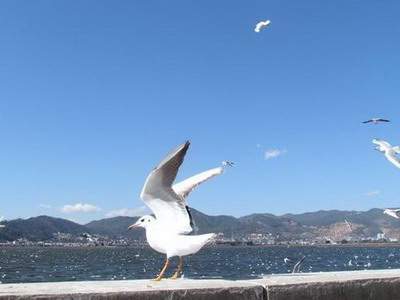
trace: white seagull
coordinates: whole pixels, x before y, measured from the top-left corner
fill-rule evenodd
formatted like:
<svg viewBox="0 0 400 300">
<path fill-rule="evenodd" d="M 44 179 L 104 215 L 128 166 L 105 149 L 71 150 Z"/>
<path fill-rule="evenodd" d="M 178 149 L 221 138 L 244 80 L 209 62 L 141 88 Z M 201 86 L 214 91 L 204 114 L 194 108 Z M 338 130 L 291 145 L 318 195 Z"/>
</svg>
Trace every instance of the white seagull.
<svg viewBox="0 0 400 300">
<path fill-rule="evenodd" d="M 400 209 L 385 209 L 383 213 L 388 215 L 397 219 L 400 219 Z"/>
<path fill-rule="evenodd" d="M 367 120 L 361 123 L 366 124 L 371 123 L 375 125 L 382 123 L 387 123 L 391 121 L 386 119 L 380 118 L 373 118 L 368 120 Z"/>
<path fill-rule="evenodd" d="M 256 24 L 254 31 L 258 33 L 263 29 L 268 26 L 270 25 L 271 21 L 269 20 L 264 20 L 266 21 L 261 21 Z"/>
<path fill-rule="evenodd" d="M 396 155 L 400 153 L 400 146 L 393 146 L 389 143 L 383 140 L 378 139 L 374 139 L 372 142 L 376 145 L 377 145 L 376 150 L 382 152 L 388 160 L 398 168 L 400 168 L 400 158 Z"/>
<path fill-rule="evenodd" d="M 188 140 L 186 143 L 180 146 L 167 156 L 148 176 L 146 180 L 140 196 L 145 203 L 153 212 L 155 217 L 148 215 L 139 218 L 137 222 L 129 227 L 129 229 L 140 227 L 145 228 L 147 241 L 151 247 L 158 252 L 166 254 L 166 261 L 160 273 L 155 279 L 157 281 L 161 280 L 169 264 L 169 259 L 175 256 L 179 256 L 179 264 L 177 270 L 171 278 L 176 279 L 182 274 L 183 262 L 182 257 L 188 255 L 196 253 L 216 236 L 214 233 L 199 235 L 187 235 L 193 231 L 193 223 L 189 208 L 186 203 L 186 199 L 190 192 L 203 182 L 213 177 L 223 173 L 225 167 L 219 167 L 206 171 L 173 185 L 179 168 L 183 161 L 190 144 Z"/>
</svg>

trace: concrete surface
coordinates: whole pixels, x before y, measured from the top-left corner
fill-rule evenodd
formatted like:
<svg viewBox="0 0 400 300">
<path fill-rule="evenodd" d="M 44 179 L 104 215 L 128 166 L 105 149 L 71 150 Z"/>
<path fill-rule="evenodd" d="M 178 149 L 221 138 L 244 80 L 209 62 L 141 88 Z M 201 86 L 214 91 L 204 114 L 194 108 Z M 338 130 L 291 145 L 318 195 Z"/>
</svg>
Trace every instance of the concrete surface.
<svg viewBox="0 0 400 300">
<path fill-rule="evenodd" d="M 212 299 L 241 299 L 294 300 L 370 300 L 375 299 L 379 300 L 400 299 L 400 269 L 395 270 L 380 270 L 314 273 L 273 275 L 267 276 L 261 279 L 236 281 L 222 280 L 194 280 L 190 279 L 170 280 L 166 279 L 160 282 L 148 280 L 106 281 L 71 282 L 45 283 L 11 284 L 0 285 L 0 299 L 119 299 L 147 300 L 170 299 Z"/>
</svg>

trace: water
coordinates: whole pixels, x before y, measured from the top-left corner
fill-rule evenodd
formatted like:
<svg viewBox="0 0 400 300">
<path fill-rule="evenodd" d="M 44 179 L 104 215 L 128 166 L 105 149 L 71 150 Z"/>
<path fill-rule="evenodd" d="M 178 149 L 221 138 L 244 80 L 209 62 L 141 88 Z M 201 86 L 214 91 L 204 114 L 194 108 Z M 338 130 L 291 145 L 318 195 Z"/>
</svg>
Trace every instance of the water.
<svg viewBox="0 0 400 300">
<path fill-rule="evenodd" d="M 198 254 L 185 258 L 184 278 L 214 278 L 239 279 L 256 278 L 267 274 L 290 273 L 292 268 L 284 263 L 285 256 L 296 259 L 306 256 L 301 272 L 308 272 L 400 268 L 400 247 L 344 247 L 338 246 L 316 247 L 240 247 L 220 246 L 220 247 L 202 249 Z M 13 248 L 0 248 L 0 282 L 7 283 L 54 281 L 109 280 L 141 279 L 154 277 L 163 264 L 164 257 L 148 248 Z M 173 260 L 169 274 L 173 272 L 177 261 Z"/>
</svg>

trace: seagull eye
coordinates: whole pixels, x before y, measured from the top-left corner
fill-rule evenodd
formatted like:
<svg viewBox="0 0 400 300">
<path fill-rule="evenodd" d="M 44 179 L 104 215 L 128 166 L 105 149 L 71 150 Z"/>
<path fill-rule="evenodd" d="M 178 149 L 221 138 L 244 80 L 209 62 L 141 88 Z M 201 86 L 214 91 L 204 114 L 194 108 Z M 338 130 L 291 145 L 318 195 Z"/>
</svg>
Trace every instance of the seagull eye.
<svg viewBox="0 0 400 300">
<path fill-rule="evenodd" d="M 141 222 L 144 222 L 144 219 L 142 219 Z"/>
</svg>

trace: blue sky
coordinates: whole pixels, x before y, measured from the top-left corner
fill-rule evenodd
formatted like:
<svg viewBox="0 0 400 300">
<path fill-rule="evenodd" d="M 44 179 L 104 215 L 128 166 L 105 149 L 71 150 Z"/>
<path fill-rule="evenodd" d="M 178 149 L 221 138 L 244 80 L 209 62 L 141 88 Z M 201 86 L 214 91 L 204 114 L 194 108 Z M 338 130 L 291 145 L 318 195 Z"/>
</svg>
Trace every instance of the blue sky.
<svg viewBox="0 0 400 300">
<path fill-rule="evenodd" d="M 400 172 L 372 148 L 371 140 L 375 137 L 386 139 L 393 144 L 400 144 L 400 46 L 399 1 L 312 0 L 297 1 L 60 1 L 1 1 L 0 9 L 0 215 L 10 218 L 49 214 L 83 222 L 104 217 L 114 210 L 129 209 L 142 210 L 139 193 L 147 173 L 172 148 L 189 138 L 193 142 L 179 177 L 183 178 L 217 165 L 226 158 L 237 162 L 237 166 L 222 176 L 201 186 L 189 199 L 190 205 L 208 214 L 230 214 L 238 216 L 256 212 L 293 213 L 323 209 L 367 209 L 373 207 L 392 207 L 400 205 Z M 374 116 L 381 116 L 394 120 L 390 125 L 366 126 L 359 122 Z M 80 209 L 90 212 L 62 212 L 63 205 L 90 204 L 97 208 Z M 254 25 L 262 19 L 271 19 L 271 26 L 259 34 L 253 31 Z M 265 151 L 282 150 L 282 155 L 265 160 Z"/>
</svg>

